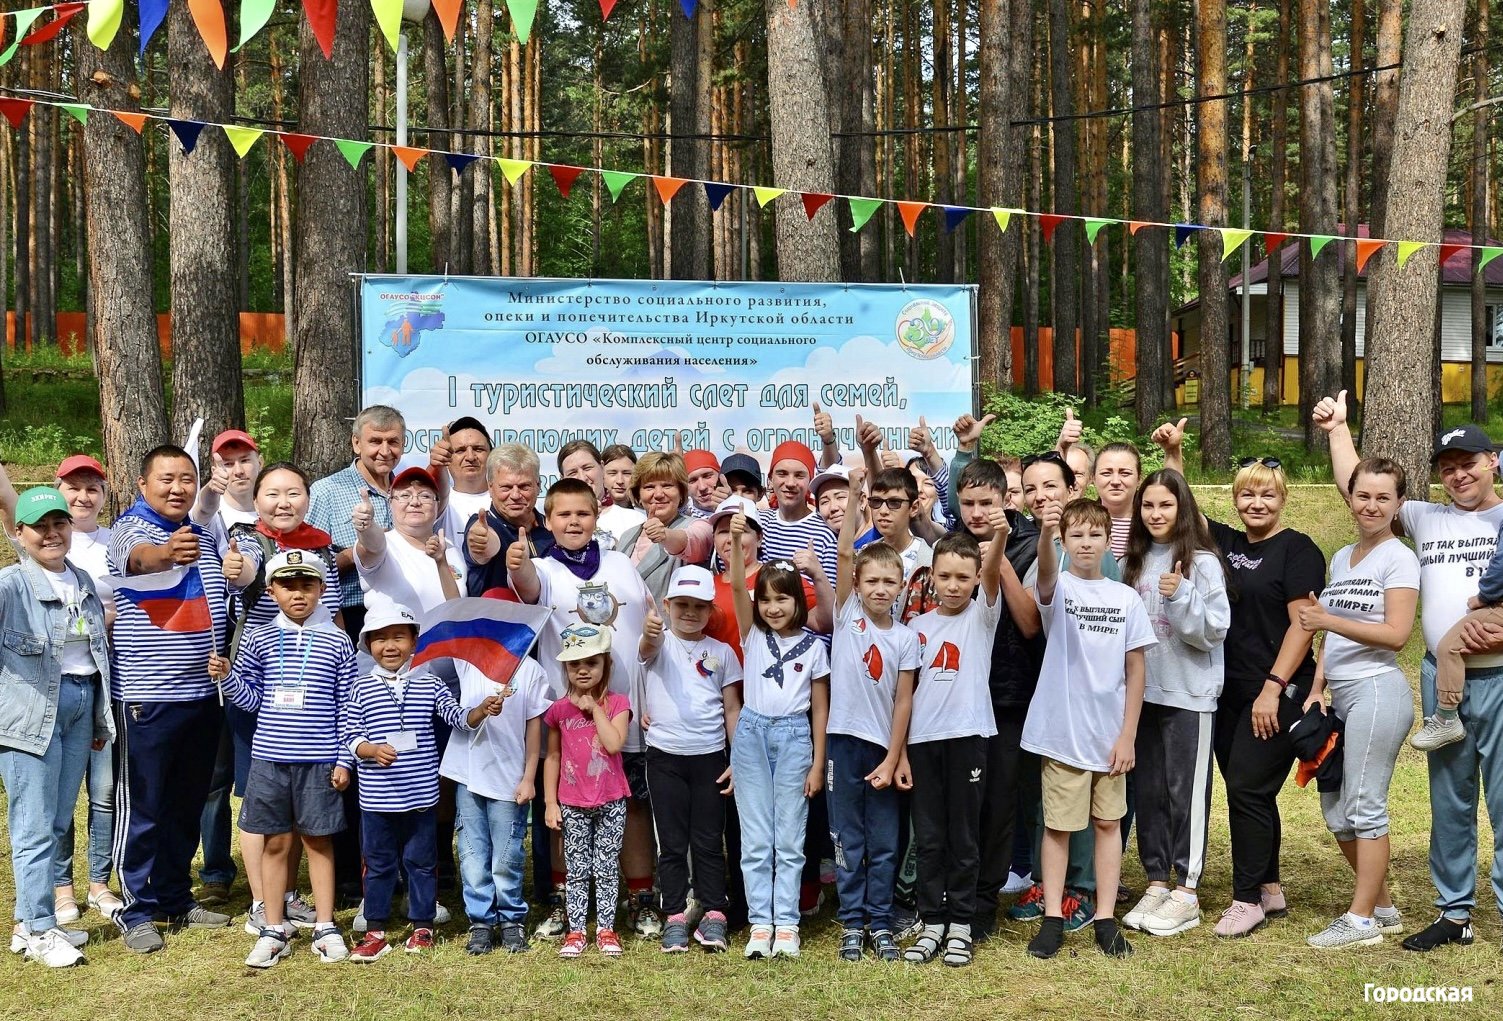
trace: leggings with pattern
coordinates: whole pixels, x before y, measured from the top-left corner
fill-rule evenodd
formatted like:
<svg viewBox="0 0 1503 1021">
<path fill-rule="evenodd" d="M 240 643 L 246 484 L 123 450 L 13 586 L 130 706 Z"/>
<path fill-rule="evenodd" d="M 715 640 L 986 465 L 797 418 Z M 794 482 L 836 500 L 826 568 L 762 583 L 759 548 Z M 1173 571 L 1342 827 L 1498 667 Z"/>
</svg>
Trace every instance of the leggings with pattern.
<svg viewBox="0 0 1503 1021">
<path fill-rule="evenodd" d="M 563 846 L 566 869 L 566 910 L 570 932 L 585 932 L 590 900 L 590 879 L 594 879 L 597 930 L 614 928 L 620 878 L 620 857 L 623 845 L 626 816 L 626 799 L 622 798 L 594 808 L 583 808 L 561 805 Z"/>
</svg>

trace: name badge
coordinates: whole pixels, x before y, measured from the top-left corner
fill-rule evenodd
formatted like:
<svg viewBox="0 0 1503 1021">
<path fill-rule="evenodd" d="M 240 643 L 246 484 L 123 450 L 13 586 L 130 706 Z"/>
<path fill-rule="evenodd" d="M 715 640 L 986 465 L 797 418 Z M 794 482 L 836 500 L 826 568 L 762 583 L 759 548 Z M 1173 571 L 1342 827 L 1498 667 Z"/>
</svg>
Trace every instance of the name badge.
<svg viewBox="0 0 1503 1021">
<path fill-rule="evenodd" d="M 416 752 L 418 747 L 417 732 L 399 731 L 387 735 L 385 741 L 399 753 L 405 753 Z"/>
<path fill-rule="evenodd" d="M 278 708 L 303 709 L 305 704 L 305 692 L 303 687 L 279 687 L 273 691 L 273 705 Z"/>
</svg>

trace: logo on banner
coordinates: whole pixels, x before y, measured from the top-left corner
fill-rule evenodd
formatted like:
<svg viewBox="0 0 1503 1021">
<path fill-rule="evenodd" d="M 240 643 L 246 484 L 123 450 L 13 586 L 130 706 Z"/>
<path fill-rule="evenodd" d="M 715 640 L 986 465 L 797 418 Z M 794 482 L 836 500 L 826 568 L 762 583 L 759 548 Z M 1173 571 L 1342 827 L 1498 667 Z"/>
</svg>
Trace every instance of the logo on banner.
<svg viewBox="0 0 1503 1021">
<path fill-rule="evenodd" d="M 952 346 L 955 334 L 954 318 L 940 301 L 921 297 L 905 305 L 897 317 L 896 336 L 898 343 L 907 354 L 921 360 L 930 360 L 940 357 Z"/>
<path fill-rule="evenodd" d="M 391 348 L 399 357 L 405 357 L 420 346 L 423 333 L 443 329 L 445 320 L 443 309 L 444 295 L 441 291 L 425 293 L 381 293 L 380 298 L 388 302 L 380 337 L 381 344 Z"/>
</svg>

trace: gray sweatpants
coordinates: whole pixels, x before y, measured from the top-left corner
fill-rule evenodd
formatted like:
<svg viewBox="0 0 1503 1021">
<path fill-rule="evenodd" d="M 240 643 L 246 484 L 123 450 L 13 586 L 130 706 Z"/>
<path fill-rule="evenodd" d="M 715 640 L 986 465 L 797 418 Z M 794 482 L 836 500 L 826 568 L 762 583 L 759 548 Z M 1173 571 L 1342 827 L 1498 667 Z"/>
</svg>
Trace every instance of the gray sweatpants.
<svg viewBox="0 0 1503 1021">
<path fill-rule="evenodd" d="M 1135 789 L 1138 849 L 1148 882 L 1176 882 L 1194 891 L 1204 870 L 1211 792 L 1214 713 L 1143 703 L 1136 741 Z"/>
<path fill-rule="evenodd" d="M 1328 828 L 1339 841 L 1380 838 L 1389 832 L 1388 795 L 1397 756 L 1414 721 L 1413 693 L 1402 671 L 1394 669 L 1368 677 L 1342 680 L 1328 679 L 1332 702 L 1331 710 L 1344 721 L 1342 790 L 1321 794 L 1322 811 Z"/>
</svg>

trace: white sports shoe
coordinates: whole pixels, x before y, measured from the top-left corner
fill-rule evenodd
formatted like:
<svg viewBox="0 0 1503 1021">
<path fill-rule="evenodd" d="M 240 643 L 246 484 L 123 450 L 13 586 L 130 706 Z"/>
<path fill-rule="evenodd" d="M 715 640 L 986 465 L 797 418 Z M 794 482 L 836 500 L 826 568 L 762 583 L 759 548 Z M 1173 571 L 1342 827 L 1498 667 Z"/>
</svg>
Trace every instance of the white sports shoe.
<svg viewBox="0 0 1503 1021">
<path fill-rule="evenodd" d="M 293 950 L 293 942 L 285 931 L 268 927 L 263 930 L 244 963 L 247 967 L 260 968 L 270 968 L 291 954 Z"/>
<path fill-rule="evenodd" d="M 799 957 L 801 944 L 798 927 L 794 926 L 783 926 L 777 928 L 771 951 L 773 957 L 786 957 L 795 958 Z"/>
<path fill-rule="evenodd" d="M 324 963 L 332 963 L 345 960 L 349 955 L 349 950 L 341 934 L 337 928 L 331 926 L 324 929 L 315 929 L 310 949 Z"/>
<path fill-rule="evenodd" d="M 1160 900 L 1157 906 L 1143 917 L 1141 924 L 1141 930 L 1157 936 L 1170 936 L 1197 927 L 1201 921 L 1201 914 L 1198 900 L 1188 902 L 1171 895 Z"/>
<path fill-rule="evenodd" d="M 1124 916 L 1122 924 L 1127 928 L 1142 931 L 1145 918 L 1156 910 L 1164 900 L 1169 897 L 1171 891 L 1167 888 L 1150 886 L 1134 907 Z"/>
<path fill-rule="evenodd" d="M 1008 895 L 1020 894 L 1028 889 L 1033 884 L 1032 874 L 1020 874 L 1010 871 L 1007 880 L 1002 889 L 1002 893 Z"/>
<path fill-rule="evenodd" d="M 1465 728 L 1457 715 L 1442 719 L 1437 713 L 1424 718 L 1422 728 L 1409 739 L 1410 746 L 1422 751 L 1433 751 L 1464 739 L 1466 734 Z"/>
<path fill-rule="evenodd" d="M 25 938 L 25 960 L 37 961 L 51 968 L 69 967 L 84 963 L 84 956 L 74 944 L 64 930 L 56 927 L 41 933 L 30 933 Z"/>
</svg>

